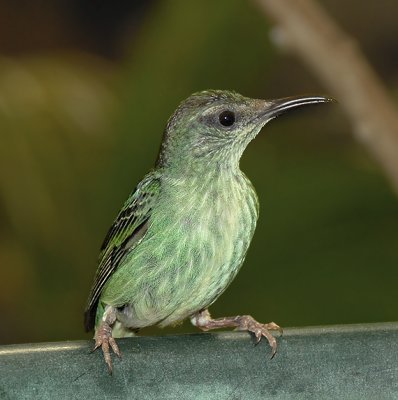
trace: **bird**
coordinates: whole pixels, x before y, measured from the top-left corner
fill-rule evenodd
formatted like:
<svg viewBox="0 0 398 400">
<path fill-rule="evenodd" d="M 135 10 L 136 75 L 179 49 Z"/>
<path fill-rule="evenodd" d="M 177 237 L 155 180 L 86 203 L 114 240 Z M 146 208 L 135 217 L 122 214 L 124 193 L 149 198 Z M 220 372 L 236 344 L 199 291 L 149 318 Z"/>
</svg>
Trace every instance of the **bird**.
<svg viewBox="0 0 398 400">
<path fill-rule="evenodd" d="M 177 324 L 189 318 L 192 324 L 204 331 L 228 327 L 252 332 L 258 343 L 264 336 L 271 347 L 273 358 L 277 349 L 276 339 L 270 331 L 282 329 L 273 322 L 262 324 L 249 315 L 245 315 L 213 319 L 208 310 L 234 279 L 243 263 L 254 233 L 259 214 L 259 202 L 254 187 L 239 166 L 240 159 L 247 146 L 267 123 L 287 111 L 307 105 L 335 101 L 330 97 L 321 95 L 295 96 L 271 100 L 251 99 L 233 91 L 219 90 L 206 90 L 193 94 L 182 101 L 168 121 L 164 131 L 160 149 L 154 168 L 141 180 L 125 202 L 103 241 L 98 266 L 84 315 L 85 331 L 95 330 L 93 351 L 101 347 L 109 371 L 112 375 L 112 361 L 111 350 L 120 357 L 120 351 L 115 338 L 132 336 L 142 328 L 155 325 L 162 327 Z"/>
</svg>

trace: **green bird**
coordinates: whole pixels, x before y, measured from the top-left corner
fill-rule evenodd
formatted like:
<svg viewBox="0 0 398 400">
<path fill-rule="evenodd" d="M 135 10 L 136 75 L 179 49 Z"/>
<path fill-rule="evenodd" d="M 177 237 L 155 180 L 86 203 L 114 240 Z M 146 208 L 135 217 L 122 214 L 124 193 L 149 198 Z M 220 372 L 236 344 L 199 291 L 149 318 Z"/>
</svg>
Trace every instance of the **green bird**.
<svg viewBox="0 0 398 400">
<path fill-rule="evenodd" d="M 101 346 L 110 374 L 112 370 L 110 348 L 120 357 L 120 352 L 114 338 L 132 336 L 141 328 L 156 325 L 163 327 L 176 324 L 189 317 L 193 325 L 203 330 L 230 327 L 253 332 L 258 342 L 265 336 L 272 349 L 272 357 L 276 352 L 276 341 L 270 330 L 281 330 L 275 323 L 261 324 L 248 315 L 212 319 L 208 309 L 224 291 L 235 277 L 242 265 L 254 233 L 259 212 L 258 198 L 252 184 L 239 167 L 241 155 L 251 140 L 255 138 L 265 124 L 286 111 L 306 105 L 334 101 L 325 96 L 300 96 L 271 100 L 249 99 L 233 91 L 209 90 L 193 94 L 180 104 L 167 123 L 158 158 L 154 167 L 133 190 L 107 234 L 102 246 L 97 270 L 85 313 L 85 327 L 88 332 L 95 328 L 95 350 Z"/>
</svg>

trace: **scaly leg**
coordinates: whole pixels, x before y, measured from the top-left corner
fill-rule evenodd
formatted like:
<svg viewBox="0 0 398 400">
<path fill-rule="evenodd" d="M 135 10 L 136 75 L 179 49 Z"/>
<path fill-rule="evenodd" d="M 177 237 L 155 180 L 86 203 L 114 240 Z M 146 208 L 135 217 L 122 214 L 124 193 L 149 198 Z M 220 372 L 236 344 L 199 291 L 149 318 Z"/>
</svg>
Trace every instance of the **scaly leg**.
<svg viewBox="0 0 398 400">
<path fill-rule="evenodd" d="M 106 363 L 108 367 L 109 373 L 112 374 L 112 361 L 110 353 L 110 346 L 114 353 L 119 357 L 121 357 L 121 353 L 115 340 L 112 335 L 112 327 L 116 320 L 116 309 L 111 306 L 106 306 L 105 311 L 103 315 L 102 320 L 95 334 L 95 346 L 93 350 L 94 351 L 101 346 L 104 357 Z"/>
<path fill-rule="evenodd" d="M 278 325 L 273 322 L 266 324 L 262 324 L 253 319 L 250 315 L 220 318 L 216 319 L 212 319 L 208 310 L 207 309 L 194 314 L 191 318 L 191 323 L 195 326 L 205 331 L 214 329 L 230 327 L 234 327 L 238 330 L 246 330 L 255 334 L 256 339 L 256 343 L 259 343 L 263 336 L 265 337 L 272 349 L 271 359 L 275 356 L 277 348 L 277 342 L 270 332 L 270 330 L 277 330 L 282 334 L 282 330 Z"/>
</svg>

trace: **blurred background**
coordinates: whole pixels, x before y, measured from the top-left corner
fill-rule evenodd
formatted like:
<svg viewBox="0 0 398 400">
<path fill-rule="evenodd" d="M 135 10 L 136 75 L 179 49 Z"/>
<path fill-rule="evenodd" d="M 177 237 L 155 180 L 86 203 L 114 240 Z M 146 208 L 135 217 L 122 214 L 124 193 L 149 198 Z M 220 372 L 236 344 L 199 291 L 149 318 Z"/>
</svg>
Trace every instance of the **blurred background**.
<svg viewBox="0 0 398 400">
<path fill-rule="evenodd" d="M 320 81 L 295 57 L 280 53 L 270 41 L 272 25 L 250 1 L 106 1 L 73 0 L 11 1 L 0 0 L 0 343 L 14 343 L 87 338 L 92 335 L 83 332 L 82 316 L 96 267 L 99 248 L 107 230 L 130 191 L 153 165 L 166 121 L 179 102 L 193 92 L 209 88 L 232 89 L 250 97 L 271 98 L 307 93 L 328 93 Z M 351 136 L 351 126 L 339 104 L 304 109 L 285 116 L 267 126 L 245 152 L 240 166 L 256 186 L 261 206 L 258 228 L 244 266 L 234 282 L 211 309 L 214 317 L 249 313 L 262 322 L 274 321 L 284 327 L 310 325 L 387 321 L 398 320 L 398 200 L 379 166 Z M 321 0 L 325 9 L 359 44 L 392 96 L 398 101 L 398 26 L 396 22 L 398 4 L 395 0 L 345 1 Z M 188 322 L 177 328 L 143 330 L 143 335 L 196 331 Z"/>
</svg>

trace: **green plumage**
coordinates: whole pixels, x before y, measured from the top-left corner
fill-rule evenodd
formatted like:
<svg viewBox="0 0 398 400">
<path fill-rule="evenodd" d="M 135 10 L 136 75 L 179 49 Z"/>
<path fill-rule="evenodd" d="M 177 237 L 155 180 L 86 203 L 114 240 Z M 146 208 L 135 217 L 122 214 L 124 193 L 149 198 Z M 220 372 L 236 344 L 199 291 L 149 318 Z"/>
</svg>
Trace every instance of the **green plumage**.
<svg viewBox="0 0 398 400">
<path fill-rule="evenodd" d="M 233 92 L 221 91 L 207 91 L 192 95 L 179 106 L 167 124 L 159 156 L 154 169 L 138 185 L 124 205 L 106 237 L 101 251 L 99 265 L 85 315 L 86 330 L 96 328 L 96 347 L 102 345 L 106 360 L 110 369 L 109 344 L 119 352 L 111 337 L 124 336 L 139 328 L 157 324 L 164 326 L 177 323 L 188 317 L 198 326 L 207 329 L 224 326 L 239 326 L 267 337 L 271 344 L 273 337 L 268 335 L 267 327 L 247 318 L 239 322 L 235 319 L 211 320 L 210 314 L 202 314 L 224 291 L 236 275 L 243 262 L 255 229 L 258 213 L 258 200 L 251 183 L 239 169 L 239 160 L 245 148 L 267 122 L 286 110 L 307 104 L 330 101 L 323 97 L 300 97 L 269 101 L 250 99 Z M 275 323 L 268 329 L 276 329 Z"/>
<path fill-rule="evenodd" d="M 206 180 L 196 180 L 163 176 L 156 198 L 156 203 L 150 213 L 147 233 L 134 250 L 126 254 L 121 264 L 104 287 L 100 301 L 119 307 L 130 303 L 128 308 L 121 312 L 118 319 L 125 327 L 138 328 L 156 324 L 165 325 L 176 323 L 200 310 L 208 307 L 224 290 L 236 274 L 241 265 L 253 234 L 257 215 L 257 203 L 255 195 L 248 182 L 242 174 L 225 176 L 222 172 L 219 176 L 209 175 Z"/>
<path fill-rule="evenodd" d="M 102 291 L 110 277 L 121 264 L 122 259 L 136 247 L 144 237 L 148 228 L 152 208 L 155 207 L 160 187 L 160 179 L 159 174 L 154 173 L 150 173 L 143 179 L 125 203 L 114 223 L 108 232 L 101 249 L 100 260 L 99 266 L 96 275 L 94 285 L 91 292 L 88 307 L 85 316 L 85 322 L 86 330 L 91 330 L 93 327 L 96 308 Z"/>
</svg>

